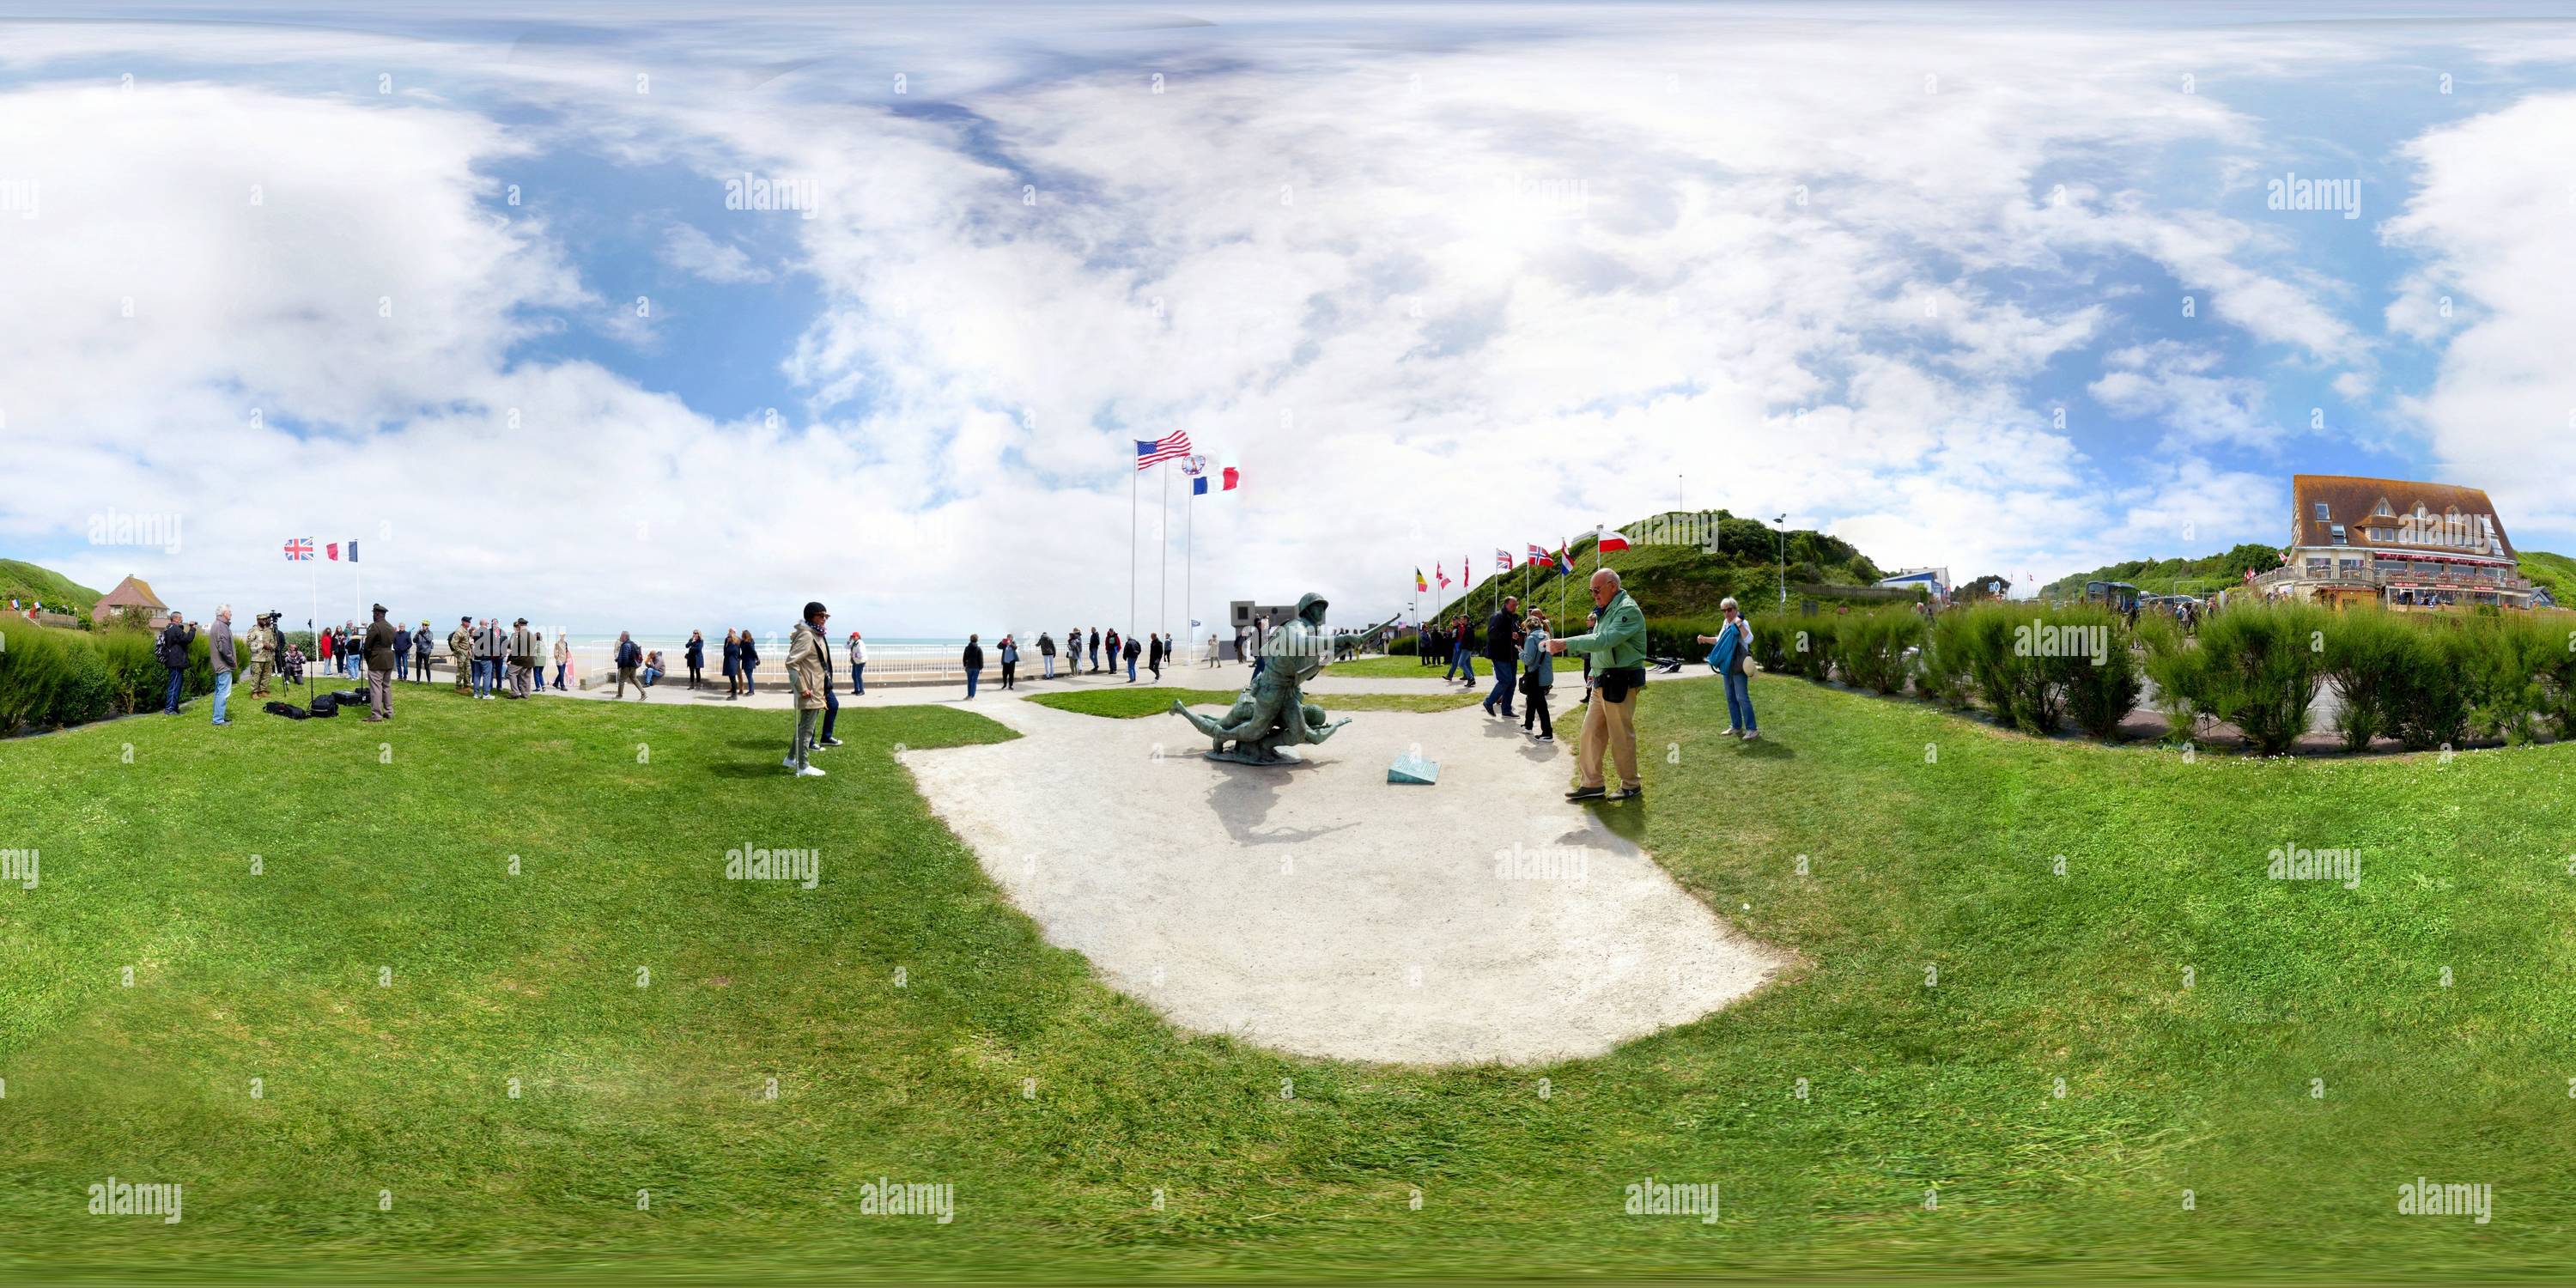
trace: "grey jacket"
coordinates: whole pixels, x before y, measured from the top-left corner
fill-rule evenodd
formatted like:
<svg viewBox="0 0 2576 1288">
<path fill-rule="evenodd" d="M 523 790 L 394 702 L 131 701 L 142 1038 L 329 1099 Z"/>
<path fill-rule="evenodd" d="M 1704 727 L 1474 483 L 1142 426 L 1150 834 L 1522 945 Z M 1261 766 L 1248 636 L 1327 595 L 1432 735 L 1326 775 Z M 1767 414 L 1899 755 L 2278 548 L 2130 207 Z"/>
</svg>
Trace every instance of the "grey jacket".
<svg viewBox="0 0 2576 1288">
<path fill-rule="evenodd" d="M 218 617 L 210 633 L 210 657 L 213 670 L 219 673 L 229 673 L 238 670 L 234 639 L 229 623 Z"/>
<path fill-rule="evenodd" d="M 1553 659 L 1546 647 L 1550 637 L 1545 628 L 1533 628 L 1528 631 L 1521 650 L 1521 661 L 1524 672 L 1530 677 L 1530 683 L 1537 687 L 1552 687 Z"/>
</svg>

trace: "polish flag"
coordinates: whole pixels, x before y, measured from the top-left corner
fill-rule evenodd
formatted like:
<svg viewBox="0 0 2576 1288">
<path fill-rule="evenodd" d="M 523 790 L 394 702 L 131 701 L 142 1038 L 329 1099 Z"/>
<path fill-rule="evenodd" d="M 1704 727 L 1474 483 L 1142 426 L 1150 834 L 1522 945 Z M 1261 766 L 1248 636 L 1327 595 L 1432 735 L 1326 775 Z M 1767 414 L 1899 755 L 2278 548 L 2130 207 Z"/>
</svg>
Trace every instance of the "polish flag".
<svg viewBox="0 0 2576 1288">
<path fill-rule="evenodd" d="M 1603 527 L 1596 527 L 1598 552 L 1606 553 L 1629 549 L 1629 541 L 1621 532 Z"/>
</svg>

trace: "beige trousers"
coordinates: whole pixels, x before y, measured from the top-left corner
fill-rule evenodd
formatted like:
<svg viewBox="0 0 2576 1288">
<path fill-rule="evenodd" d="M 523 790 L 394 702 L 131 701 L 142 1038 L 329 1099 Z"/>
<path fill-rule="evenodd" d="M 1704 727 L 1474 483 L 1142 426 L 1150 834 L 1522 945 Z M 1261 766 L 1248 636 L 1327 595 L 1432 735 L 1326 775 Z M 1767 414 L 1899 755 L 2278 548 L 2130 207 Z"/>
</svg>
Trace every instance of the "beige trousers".
<svg viewBox="0 0 2576 1288">
<path fill-rule="evenodd" d="M 1641 788 L 1637 765 L 1633 713 L 1639 690 L 1632 688 L 1621 702 L 1608 702 L 1602 691 L 1596 689 L 1586 707 L 1578 758 L 1582 787 L 1605 787 L 1603 772 L 1605 746 L 1619 774 L 1623 788 Z"/>
</svg>

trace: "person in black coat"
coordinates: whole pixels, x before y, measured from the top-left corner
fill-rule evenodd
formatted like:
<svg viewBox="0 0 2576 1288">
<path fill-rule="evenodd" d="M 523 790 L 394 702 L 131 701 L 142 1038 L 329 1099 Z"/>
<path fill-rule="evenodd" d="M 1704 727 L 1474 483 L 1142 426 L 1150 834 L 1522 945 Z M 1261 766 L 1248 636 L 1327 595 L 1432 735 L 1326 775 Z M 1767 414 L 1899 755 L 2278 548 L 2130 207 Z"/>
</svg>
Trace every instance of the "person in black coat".
<svg viewBox="0 0 2576 1288">
<path fill-rule="evenodd" d="M 174 716 L 180 714 L 179 702 L 186 674 L 190 664 L 189 649 L 196 636 L 195 628 L 185 623 L 182 613 L 173 610 L 155 645 L 156 660 L 167 670 L 165 713 Z"/>
<path fill-rule="evenodd" d="M 740 669 L 744 695 L 754 692 L 755 673 L 759 660 L 752 633 L 746 629 L 740 632 Z"/>
<path fill-rule="evenodd" d="M 1165 652 L 1163 641 L 1159 635 L 1153 635 L 1148 651 L 1148 667 L 1158 683 Z"/>
<path fill-rule="evenodd" d="M 1483 704 L 1484 711 L 1490 716 L 1497 715 L 1496 704 L 1500 703 L 1499 716 L 1507 720 L 1518 718 L 1512 707 L 1521 637 L 1516 597 L 1507 596 L 1487 622 L 1486 653 L 1494 672 L 1494 684 Z"/>
<path fill-rule="evenodd" d="M 975 696 L 981 671 L 984 664 L 984 655 L 980 645 L 980 635 L 970 634 L 970 638 L 962 653 L 962 664 L 966 677 L 966 696 L 970 699 Z"/>
<path fill-rule="evenodd" d="M 702 631 L 693 631 L 684 651 L 686 663 L 689 673 L 688 688 L 697 690 L 700 686 L 705 654 L 705 648 Z"/>
<path fill-rule="evenodd" d="M 722 647 L 722 671 L 728 682 L 728 700 L 737 700 L 740 690 L 740 644 L 736 631 L 728 629 Z"/>
</svg>

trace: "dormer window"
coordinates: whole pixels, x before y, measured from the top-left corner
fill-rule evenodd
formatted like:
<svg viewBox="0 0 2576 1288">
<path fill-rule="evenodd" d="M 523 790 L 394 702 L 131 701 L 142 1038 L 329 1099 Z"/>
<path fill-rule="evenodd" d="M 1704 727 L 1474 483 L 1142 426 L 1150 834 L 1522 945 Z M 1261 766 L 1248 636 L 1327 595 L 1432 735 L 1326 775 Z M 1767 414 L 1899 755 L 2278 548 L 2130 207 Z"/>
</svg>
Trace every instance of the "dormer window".
<svg viewBox="0 0 2576 1288">
<path fill-rule="evenodd" d="M 2344 526 L 2340 524 L 2333 524 L 2330 528 L 2330 544 L 2339 545 L 2347 544 L 2347 535 Z"/>
<path fill-rule="evenodd" d="M 2387 499 L 2383 497 L 2378 502 L 2372 513 L 2376 517 L 2394 517 L 2392 509 Z"/>
</svg>

